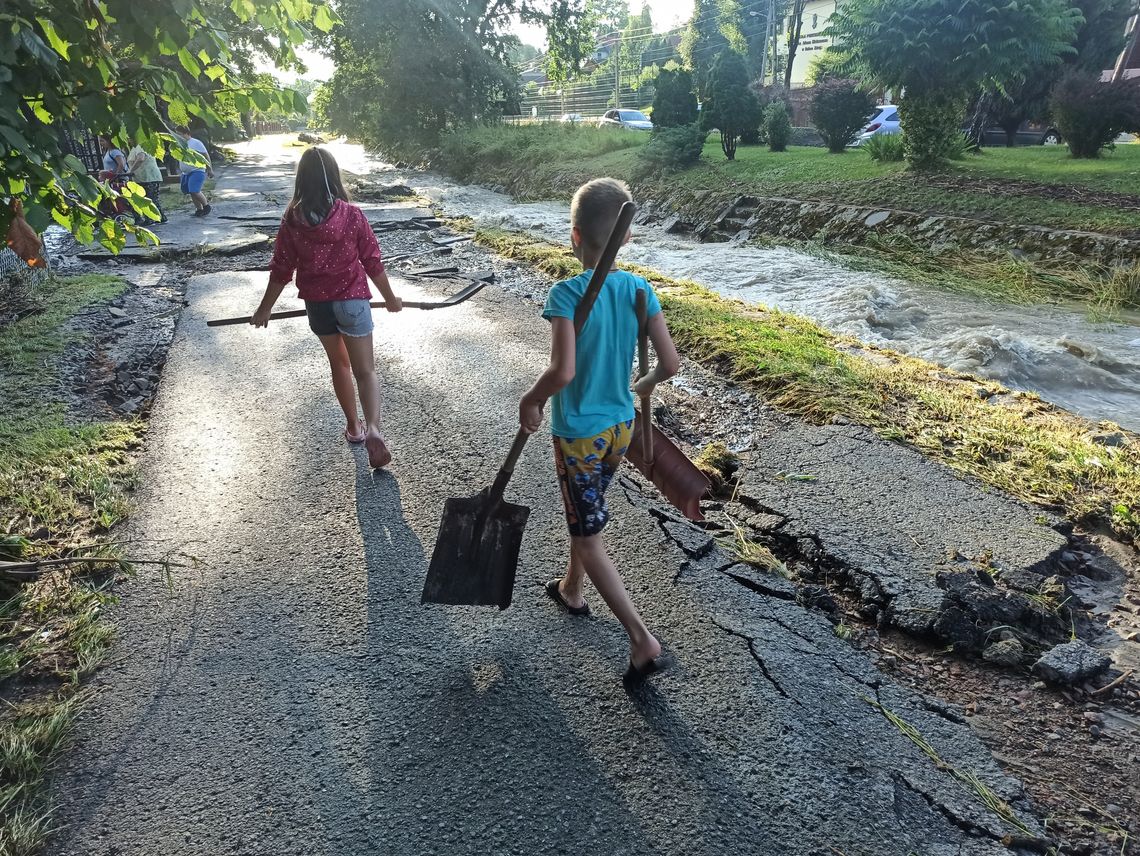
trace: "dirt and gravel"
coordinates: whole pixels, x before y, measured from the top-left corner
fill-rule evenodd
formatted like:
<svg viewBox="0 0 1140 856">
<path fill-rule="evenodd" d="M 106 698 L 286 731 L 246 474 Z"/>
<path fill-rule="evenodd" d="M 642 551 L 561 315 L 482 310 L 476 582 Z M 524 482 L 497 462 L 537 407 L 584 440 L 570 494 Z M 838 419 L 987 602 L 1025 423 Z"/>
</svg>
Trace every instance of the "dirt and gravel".
<svg viewBox="0 0 1140 856">
<path fill-rule="evenodd" d="M 549 281 L 541 274 L 469 244 L 391 266 L 394 272 L 435 263 L 496 272 L 496 283 L 459 310 L 378 317 L 377 350 L 397 464 L 376 476 L 342 442 L 321 356 L 301 319 L 262 330 L 205 328 L 205 318 L 249 312 L 261 293 L 268 250 L 94 265 L 127 275 L 131 290 L 73 321 L 93 334 L 67 352 L 67 387 L 76 413 L 153 414 L 132 535 L 194 552 L 203 566 L 168 585 L 143 575 L 117 613 L 123 636 L 57 787 L 63 828 L 55 853 L 534 852 L 874 854 L 973 854 L 1006 852 L 1129 853 L 1140 821 L 1140 686 L 1131 678 L 1100 694 L 1118 670 L 1076 687 L 1050 688 L 1031 673 L 1032 656 L 1075 630 L 1128 664 L 1140 624 L 1135 553 L 970 484 L 909 450 L 850 425 L 807 426 L 774 413 L 748 392 L 691 363 L 660 395 L 657 418 L 684 445 L 722 442 L 741 462 L 702 530 L 675 518 L 639 476 L 627 475 L 614 491 L 614 550 L 648 616 L 680 661 L 678 672 L 632 700 L 620 690 L 621 632 L 600 603 L 588 622 L 573 623 L 551 610 L 540 589 L 563 561 L 561 525 L 544 442 L 532 441 L 509 492 L 533 508 L 514 607 L 504 614 L 419 607 L 418 596 L 443 497 L 470 493 L 491 475 L 513 429 L 510 403 L 543 364 L 544 332 L 536 318 Z M 991 626 L 973 651 L 980 614 L 940 628 L 937 616 L 977 601 L 973 584 L 996 566 L 1023 585 L 998 584 L 1003 603 L 1054 577 L 1079 599 L 1070 631 L 1051 620 L 1061 612 L 1020 611 L 1025 662 L 1002 670 L 980 660 Z M 261 209 L 288 171 L 281 164 L 237 163 L 218 185 Z M 430 246 L 430 233 L 398 228 L 381 236 L 386 255 Z M 739 561 L 747 543 L 761 545 L 777 563 L 760 568 Z M 409 279 L 403 287 L 441 294 L 449 283 Z M 985 800 L 995 794 L 1011 808 L 1005 817 Z"/>
</svg>

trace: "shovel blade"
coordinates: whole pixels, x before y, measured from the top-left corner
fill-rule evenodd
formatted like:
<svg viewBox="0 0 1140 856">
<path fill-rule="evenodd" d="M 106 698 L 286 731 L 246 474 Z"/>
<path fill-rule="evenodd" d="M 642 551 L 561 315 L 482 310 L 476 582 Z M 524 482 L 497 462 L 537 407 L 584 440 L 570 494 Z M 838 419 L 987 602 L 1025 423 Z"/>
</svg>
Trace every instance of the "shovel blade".
<svg viewBox="0 0 1140 856">
<path fill-rule="evenodd" d="M 420 602 L 456 605 L 493 605 L 502 610 L 510 606 L 523 533 L 530 511 L 529 507 L 500 501 L 494 504 L 488 497 L 489 489 L 473 497 L 446 499 L 440 528 Z"/>
<path fill-rule="evenodd" d="M 704 521 L 699 502 L 708 492 L 711 486 L 707 477 L 655 426 L 650 426 L 653 433 L 653 461 L 647 461 L 644 456 L 641 433 L 644 429 L 644 420 L 638 413 L 626 457 L 644 476 L 653 482 L 663 496 L 688 519 L 694 521 Z"/>
</svg>

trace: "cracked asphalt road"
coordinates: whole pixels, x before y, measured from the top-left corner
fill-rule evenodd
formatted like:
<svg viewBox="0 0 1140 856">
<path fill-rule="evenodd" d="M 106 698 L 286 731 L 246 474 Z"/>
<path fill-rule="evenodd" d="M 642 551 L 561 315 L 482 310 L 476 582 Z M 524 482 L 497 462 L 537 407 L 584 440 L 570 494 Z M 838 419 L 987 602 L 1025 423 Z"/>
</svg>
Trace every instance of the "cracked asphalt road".
<svg viewBox="0 0 1140 856">
<path fill-rule="evenodd" d="M 539 434 L 525 451 L 507 497 L 532 506 L 512 609 L 505 612 L 419 605 L 419 596 L 444 497 L 469 494 L 490 480 L 514 433 L 516 400 L 544 364 L 547 335 L 534 307 L 492 285 L 460 308 L 377 316 L 377 358 L 394 461 L 389 472 L 369 473 L 363 451 L 346 447 L 322 352 L 302 321 L 276 322 L 268 331 L 205 327 L 206 318 L 248 312 L 261 294 L 263 274 L 230 273 L 192 279 L 153 414 L 132 532 L 160 549 L 179 546 L 203 560 L 196 570 L 176 569 L 171 583 L 147 573 L 125 588 L 118 643 L 57 782 L 57 854 L 686 854 L 998 854 L 1003 835 L 1025 836 L 1000 818 L 943 765 L 938 765 L 870 703 L 874 700 L 916 728 L 948 765 L 978 777 L 1010 804 L 1032 836 L 1042 833 L 1018 782 L 1007 778 L 956 713 L 887 681 L 820 616 L 786 600 L 778 579 L 764 593 L 737 582 L 719 549 L 690 558 L 649 512 L 657 500 L 629 479 L 613 492 L 612 551 L 650 625 L 678 657 L 679 667 L 633 698 L 621 689 L 625 634 L 595 594 L 592 619 L 572 620 L 554 609 L 540 588 L 564 563 L 566 544 L 547 440 Z"/>
</svg>

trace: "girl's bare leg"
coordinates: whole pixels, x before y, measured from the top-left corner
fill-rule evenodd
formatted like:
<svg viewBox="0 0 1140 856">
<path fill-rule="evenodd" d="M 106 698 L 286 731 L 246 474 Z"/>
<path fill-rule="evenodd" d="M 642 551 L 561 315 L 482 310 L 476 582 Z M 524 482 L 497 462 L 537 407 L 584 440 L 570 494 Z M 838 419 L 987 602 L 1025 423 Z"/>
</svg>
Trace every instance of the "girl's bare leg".
<svg viewBox="0 0 1140 856">
<path fill-rule="evenodd" d="M 365 444 L 369 454 L 370 463 L 374 467 L 382 467 L 392 459 L 387 449 L 380 431 L 380 390 L 375 368 L 372 338 L 370 334 L 366 336 L 342 336 L 356 382 L 365 421 L 367 434 Z"/>
<path fill-rule="evenodd" d="M 331 369 L 334 392 L 345 416 L 348 433 L 358 435 L 362 428 L 358 415 L 356 403 L 356 391 L 353 380 L 353 373 L 348 352 L 344 343 L 344 337 L 339 334 L 318 337 L 328 357 Z"/>
</svg>

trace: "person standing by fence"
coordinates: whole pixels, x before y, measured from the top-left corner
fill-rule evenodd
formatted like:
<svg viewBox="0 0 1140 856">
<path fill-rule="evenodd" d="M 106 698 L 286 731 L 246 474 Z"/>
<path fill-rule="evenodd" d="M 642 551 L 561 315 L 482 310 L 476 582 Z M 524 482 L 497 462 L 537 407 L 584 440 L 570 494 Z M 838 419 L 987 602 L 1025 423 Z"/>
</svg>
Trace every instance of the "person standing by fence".
<svg viewBox="0 0 1140 856">
<path fill-rule="evenodd" d="M 128 167 L 135 181 L 143 187 L 147 196 L 155 206 L 159 213 L 160 220 L 148 220 L 136 214 L 136 225 L 153 225 L 167 222 L 167 218 L 162 208 L 160 197 L 160 192 L 163 185 L 163 175 L 155 157 L 144 149 L 135 140 L 127 158 Z"/>
<path fill-rule="evenodd" d="M 206 144 L 191 136 L 188 127 L 182 125 L 175 128 L 175 133 L 185 148 L 200 155 L 205 162 L 204 166 L 183 161 L 181 163 L 181 192 L 190 196 L 196 208 L 194 215 L 199 217 L 208 215 L 212 209 L 203 190 L 206 179 L 213 176 L 212 164 Z"/>
</svg>

